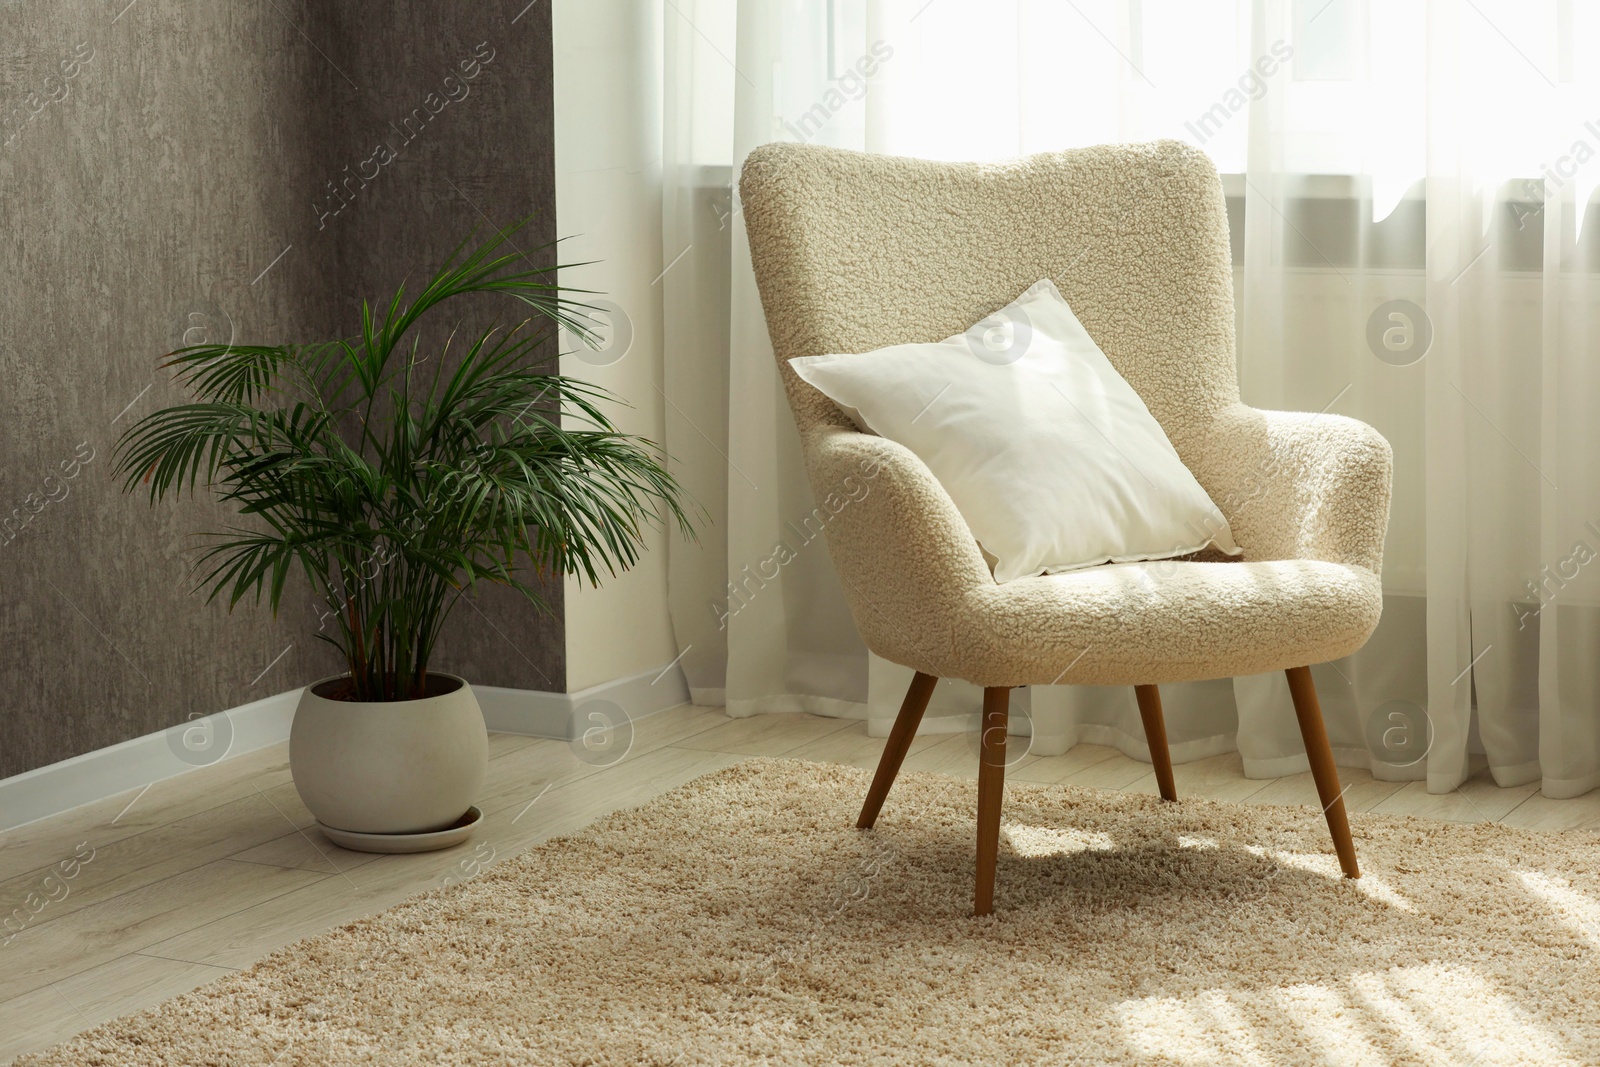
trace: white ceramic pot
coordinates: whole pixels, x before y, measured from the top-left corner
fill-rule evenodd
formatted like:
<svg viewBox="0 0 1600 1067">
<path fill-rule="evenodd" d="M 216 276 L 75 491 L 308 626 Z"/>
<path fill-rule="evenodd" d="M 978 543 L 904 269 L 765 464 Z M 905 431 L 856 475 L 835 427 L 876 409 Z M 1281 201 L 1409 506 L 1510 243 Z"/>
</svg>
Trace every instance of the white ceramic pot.
<svg viewBox="0 0 1600 1067">
<path fill-rule="evenodd" d="M 457 822 L 477 800 L 487 765 L 487 733 L 480 706 L 467 683 L 453 675 L 429 674 L 429 682 L 457 683 L 451 690 L 415 700 L 391 702 L 351 702 L 323 696 L 347 676 L 324 679 L 304 689 L 290 731 L 290 764 L 295 786 L 306 807 L 322 825 L 352 832 L 379 834 L 415 834 L 445 830 Z"/>
</svg>

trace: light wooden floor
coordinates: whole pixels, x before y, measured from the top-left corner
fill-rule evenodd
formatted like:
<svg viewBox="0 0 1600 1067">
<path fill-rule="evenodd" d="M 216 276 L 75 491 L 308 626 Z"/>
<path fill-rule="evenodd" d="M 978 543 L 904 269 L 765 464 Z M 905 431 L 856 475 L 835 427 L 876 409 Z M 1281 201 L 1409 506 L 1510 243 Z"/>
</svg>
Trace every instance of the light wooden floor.
<svg viewBox="0 0 1600 1067">
<path fill-rule="evenodd" d="M 866 737 L 863 724 L 794 714 L 729 720 L 720 711 L 684 706 L 640 721 L 625 759 L 605 767 L 579 759 L 580 745 L 508 735 L 491 735 L 484 825 L 468 846 L 433 854 L 381 857 L 339 849 L 315 830 L 291 783 L 285 745 L 275 746 L 0 835 L 0 919 L 20 907 L 32 920 L 10 943 L 0 943 L 0 1062 L 204 984 L 296 940 L 390 906 L 414 893 L 471 876 L 477 868 L 749 756 L 789 756 L 873 768 L 884 742 Z M 1577 800 L 1550 801 L 1528 787 L 1501 790 L 1481 774 L 1456 793 L 1433 797 L 1419 784 L 1382 783 L 1365 773 L 1341 769 L 1349 809 L 1546 829 L 1600 828 L 1600 790 Z M 1062 757 L 1022 757 L 1008 778 L 1156 793 L 1150 767 L 1106 748 L 1080 745 Z M 1236 754 L 1177 766 L 1178 793 L 1249 803 L 1318 805 L 1309 773 L 1271 781 L 1244 779 Z M 976 776 L 975 734 L 917 738 L 905 768 Z M 91 857 L 65 879 L 58 864 L 73 857 Z"/>
</svg>

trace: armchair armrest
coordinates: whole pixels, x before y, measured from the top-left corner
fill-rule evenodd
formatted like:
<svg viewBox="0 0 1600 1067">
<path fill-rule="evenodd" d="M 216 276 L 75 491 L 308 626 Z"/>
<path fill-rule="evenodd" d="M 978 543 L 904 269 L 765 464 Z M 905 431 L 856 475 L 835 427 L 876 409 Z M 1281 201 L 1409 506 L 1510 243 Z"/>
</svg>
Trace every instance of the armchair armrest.
<svg viewBox="0 0 1600 1067">
<path fill-rule="evenodd" d="M 919 457 L 895 441 L 827 423 L 805 434 L 802 444 L 808 476 L 817 506 L 814 517 L 824 523 L 827 544 L 857 626 L 868 647 L 881 656 L 921 670 L 938 671 L 950 662 L 955 642 L 949 621 L 967 614 L 970 593 L 995 583 L 971 531 L 947 493 Z"/>
<path fill-rule="evenodd" d="M 1363 422 L 1337 415 L 1264 411 L 1239 405 L 1221 414 L 1207 439 L 1204 454 L 1192 467 L 1226 518 L 1247 560 L 1316 559 L 1380 571 L 1391 494 L 1392 452 L 1386 439 Z"/>
</svg>

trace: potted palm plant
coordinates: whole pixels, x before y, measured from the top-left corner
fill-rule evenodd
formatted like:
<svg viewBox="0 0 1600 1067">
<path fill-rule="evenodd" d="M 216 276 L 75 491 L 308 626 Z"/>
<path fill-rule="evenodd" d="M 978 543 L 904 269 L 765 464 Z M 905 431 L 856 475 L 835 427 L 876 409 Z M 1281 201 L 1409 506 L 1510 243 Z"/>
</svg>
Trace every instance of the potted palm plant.
<svg viewBox="0 0 1600 1067">
<path fill-rule="evenodd" d="M 146 483 L 152 503 L 202 486 L 236 508 L 246 524 L 208 537 L 199 568 L 211 599 L 268 601 L 276 614 L 293 573 L 304 575 L 336 624 L 318 634 L 338 647 L 347 670 L 305 688 L 293 724 L 289 749 L 294 782 L 307 807 L 328 832 L 373 850 L 412 850 L 452 843 L 467 834 L 486 765 L 485 722 L 466 680 L 429 669 L 437 640 L 455 604 L 482 583 L 505 584 L 542 607 L 535 576 L 579 575 L 593 584 L 638 562 L 649 527 L 669 522 L 693 536 L 683 494 L 650 441 L 618 432 L 598 406 L 612 397 L 596 386 L 541 369 L 541 342 L 560 325 L 591 339 L 586 309 L 510 241 L 520 222 L 472 248 L 464 241 L 417 293 L 402 285 L 384 307 L 362 303 L 359 335 L 313 344 L 201 345 L 179 349 L 166 360 L 196 401 L 154 412 L 128 429 L 117 445 L 117 468 L 130 492 Z M 420 327 L 435 311 L 470 294 L 502 294 L 533 312 L 510 327 L 490 326 L 461 343 L 423 344 Z"/>
</svg>

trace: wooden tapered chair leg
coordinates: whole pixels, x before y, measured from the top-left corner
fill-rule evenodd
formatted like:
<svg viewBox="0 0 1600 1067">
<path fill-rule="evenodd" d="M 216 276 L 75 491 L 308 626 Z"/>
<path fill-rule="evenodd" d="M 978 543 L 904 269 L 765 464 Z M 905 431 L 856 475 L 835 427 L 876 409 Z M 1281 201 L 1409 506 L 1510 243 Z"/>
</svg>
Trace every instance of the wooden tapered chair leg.
<svg viewBox="0 0 1600 1067">
<path fill-rule="evenodd" d="M 998 842 L 1004 783 L 1009 700 L 1009 687 L 987 687 L 984 692 L 978 785 L 976 880 L 974 894 L 974 911 L 977 916 L 991 915 L 998 854 Z"/>
<path fill-rule="evenodd" d="M 914 675 L 890 733 L 856 825 L 863 830 L 872 828 L 905 758 L 938 680 L 932 675 L 919 672 Z"/>
<path fill-rule="evenodd" d="M 1360 877 L 1353 839 L 1350 830 L 1337 772 L 1309 667 L 1303 666 L 1285 670 L 1310 766 L 1342 870 L 1351 879 Z"/>
<path fill-rule="evenodd" d="M 1168 801 L 1176 801 L 1177 797 L 1173 770 L 1158 687 L 1152 684 L 1135 686 L 1137 700 L 1156 778 L 1162 799 Z"/>
</svg>

